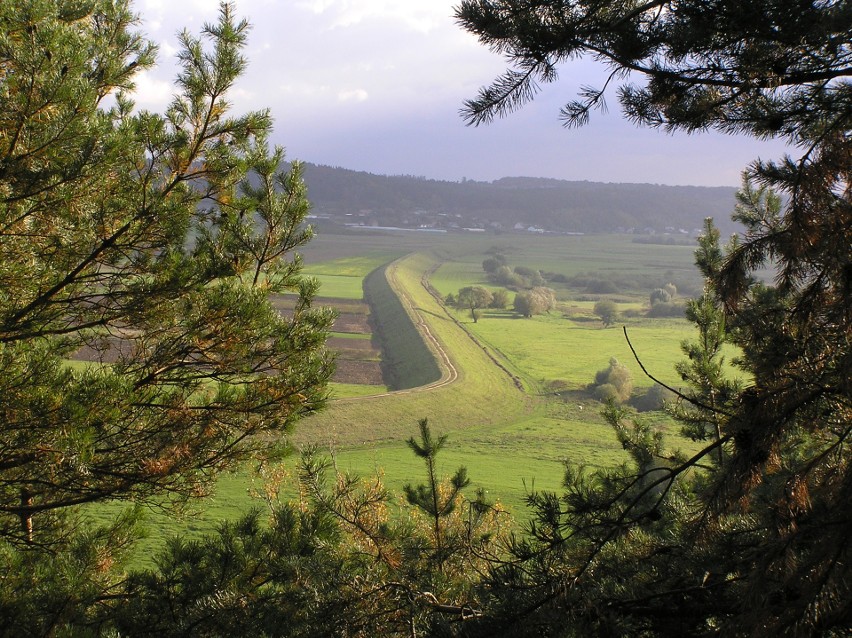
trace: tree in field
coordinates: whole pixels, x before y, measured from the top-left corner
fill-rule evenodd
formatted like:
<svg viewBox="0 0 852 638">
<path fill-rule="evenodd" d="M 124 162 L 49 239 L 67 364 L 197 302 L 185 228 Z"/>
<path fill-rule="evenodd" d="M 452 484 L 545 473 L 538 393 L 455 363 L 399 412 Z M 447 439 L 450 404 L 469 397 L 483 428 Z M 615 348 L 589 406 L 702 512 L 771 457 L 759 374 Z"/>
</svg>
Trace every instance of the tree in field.
<svg viewBox="0 0 852 638">
<path fill-rule="evenodd" d="M 515 273 L 513 271 L 508 265 L 500 265 L 489 277 L 497 284 L 508 287 L 519 287 L 524 285 L 523 278 Z"/>
<path fill-rule="evenodd" d="M 296 249 L 310 239 L 313 231 L 303 224 L 309 209 L 299 165 L 281 173 L 282 150 L 266 146 L 271 123 L 267 112 L 230 115 L 226 96 L 247 64 L 241 53 L 249 28 L 223 3 L 217 23 L 204 26 L 201 38 L 183 32 L 176 94 L 165 114 L 135 111 L 127 93 L 137 72 L 153 65 L 155 47 L 135 31 L 136 20 L 124 0 L 79 2 L 26 0 L 0 4 L 0 273 L 0 561 L 22 571 L 0 586 L 3 620 L 22 634 L 60 631 L 66 622 L 84 619 L 86 605 L 110 599 L 121 549 L 130 542 L 130 516 L 99 530 L 77 516 L 81 505 L 109 500 L 171 508 L 208 492 L 216 475 L 245 459 L 278 456 L 295 421 L 323 406 L 333 362 L 324 348 L 333 313 L 311 306 L 317 283 L 302 276 Z M 269 295 L 293 293 L 294 311 L 288 319 L 274 308 Z"/>
<path fill-rule="evenodd" d="M 503 289 L 496 289 L 492 294 L 492 300 L 488 307 L 499 309 L 505 309 L 509 302 L 509 294 L 507 290 Z"/>
<path fill-rule="evenodd" d="M 479 310 L 484 308 L 488 308 L 493 300 L 493 296 L 489 290 L 480 286 L 468 286 L 459 290 L 456 299 L 456 305 L 460 308 L 465 308 L 469 310 L 475 324 L 478 320 L 480 315 Z"/>
<path fill-rule="evenodd" d="M 513 305 L 514 310 L 525 317 L 531 317 L 535 315 L 547 313 L 555 307 L 556 300 L 554 290 L 544 287 L 537 287 L 530 290 L 517 293 L 514 300 Z"/>
<path fill-rule="evenodd" d="M 689 310 L 705 341 L 681 370 L 691 389 L 681 394 L 687 424 L 706 445 L 693 456 L 666 455 L 655 442 L 637 433 L 624 442 L 634 459 L 633 468 L 604 475 L 569 473 L 565 498 L 539 498 L 532 535 L 514 549 L 517 560 L 491 580 L 498 619 L 488 626 L 514 636 L 565 627 L 564 633 L 636 635 L 844 635 L 852 628 L 851 545 L 852 460 L 848 443 L 852 430 L 852 295 L 849 247 L 852 243 L 852 109 L 851 13 L 846 2 L 701 0 L 636 2 L 619 0 L 566 1 L 462 0 L 456 18 L 484 44 L 505 55 L 512 68 L 465 106 L 467 122 L 480 125 L 517 108 L 534 97 L 538 82 L 555 82 L 560 65 L 585 54 L 603 63 L 609 71 L 600 88 L 587 87 L 561 110 L 566 126 L 585 125 L 594 109 L 604 107 L 607 89 L 613 85 L 628 120 L 671 131 L 716 131 L 784 139 L 797 154 L 777 162 L 757 162 L 749 168 L 734 216 L 746 229 L 725 248 L 711 234 L 697 255 L 709 294 Z M 739 389 L 716 377 L 714 346 L 720 335 L 742 351 L 738 362 L 749 380 Z M 624 435 L 634 432 L 625 413 L 609 416 Z M 771 284 L 757 280 L 757 269 L 772 269 Z M 652 473 L 642 458 L 650 454 L 659 460 Z"/>
<path fill-rule="evenodd" d="M 651 305 L 653 306 L 660 303 L 667 303 L 671 301 L 672 297 L 670 293 L 666 290 L 662 288 L 656 288 L 650 293 L 649 300 Z"/>
<path fill-rule="evenodd" d="M 629 400 L 633 389 L 633 379 L 630 370 L 616 358 L 612 357 L 607 368 L 600 370 L 596 373 L 592 388 L 597 398 L 602 401 L 612 401 L 618 404 L 623 403 Z"/>
<path fill-rule="evenodd" d="M 502 266 L 506 265 L 506 258 L 500 254 L 485 258 L 482 263 L 482 267 L 485 272 L 489 274 L 494 274 Z"/>
<path fill-rule="evenodd" d="M 617 321 L 618 313 L 617 303 L 607 299 L 596 302 L 593 308 L 594 314 L 600 318 L 605 328 L 608 327 Z"/>
</svg>

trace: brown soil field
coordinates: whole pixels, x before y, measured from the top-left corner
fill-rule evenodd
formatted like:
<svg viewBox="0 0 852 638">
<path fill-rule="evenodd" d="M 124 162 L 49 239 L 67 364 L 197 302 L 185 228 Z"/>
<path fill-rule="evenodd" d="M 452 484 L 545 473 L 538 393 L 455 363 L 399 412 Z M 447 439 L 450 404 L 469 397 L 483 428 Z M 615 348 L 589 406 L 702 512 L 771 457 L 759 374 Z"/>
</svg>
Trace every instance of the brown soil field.
<svg viewBox="0 0 852 638">
<path fill-rule="evenodd" d="M 327 343 L 330 348 L 337 351 L 350 350 L 361 352 L 362 354 L 370 352 L 379 352 L 374 346 L 371 339 L 353 339 L 341 337 L 330 337 Z"/>
<path fill-rule="evenodd" d="M 370 385 L 383 385 L 383 380 L 380 365 L 378 361 L 359 361 L 353 360 L 337 359 L 337 367 L 333 379 L 334 381 L 344 383 Z"/>
<path fill-rule="evenodd" d="M 340 332 L 367 334 L 372 332 L 368 323 L 368 315 L 364 314 L 340 313 L 334 323 L 333 330 Z"/>
<path fill-rule="evenodd" d="M 334 381 L 354 384 L 381 385 L 383 382 L 379 360 L 381 351 L 376 348 L 372 339 L 350 339 L 342 337 L 330 337 L 327 346 L 337 354 L 337 367 L 334 377 Z M 332 329 L 338 332 L 372 335 L 372 331 L 368 322 L 369 308 L 367 304 L 346 299 L 321 298 L 314 301 L 318 305 L 334 307 L 339 313 Z M 104 363 L 114 363 L 118 358 L 121 350 L 128 347 L 128 343 L 120 339 L 110 339 L 110 348 L 100 353 L 89 347 L 82 348 L 72 358 L 79 361 L 100 361 Z M 291 314 L 294 304 L 294 296 L 276 296 L 272 301 L 277 310 L 286 316 Z"/>
</svg>

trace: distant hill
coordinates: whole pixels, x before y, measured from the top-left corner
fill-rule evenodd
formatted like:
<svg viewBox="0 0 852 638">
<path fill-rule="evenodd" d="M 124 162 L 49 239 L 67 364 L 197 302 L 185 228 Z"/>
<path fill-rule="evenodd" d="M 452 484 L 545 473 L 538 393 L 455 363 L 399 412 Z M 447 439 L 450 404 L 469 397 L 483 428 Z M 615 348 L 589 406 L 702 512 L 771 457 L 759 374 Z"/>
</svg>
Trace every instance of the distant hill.
<svg viewBox="0 0 852 638">
<path fill-rule="evenodd" d="M 464 181 L 460 182 L 439 181 L 413 176 L 386 176 L 320 165 L 305 164 L 305 178 L 315 213 L 366 225 L 449 228 L 464 227 L 510 230 L 516 227 L 537 227 L 548 231 L 571 232 L 638 232 L 652 229 L 657 233 L 686 231 L 690 233 L 701 227 L 706 217 L 713 217 L 724 235 L 737 230 L 729 216 L 734 206 L 735 188 L 606 183 L 522 177 L 507 177 L 491 182 Z"/>
</svg>

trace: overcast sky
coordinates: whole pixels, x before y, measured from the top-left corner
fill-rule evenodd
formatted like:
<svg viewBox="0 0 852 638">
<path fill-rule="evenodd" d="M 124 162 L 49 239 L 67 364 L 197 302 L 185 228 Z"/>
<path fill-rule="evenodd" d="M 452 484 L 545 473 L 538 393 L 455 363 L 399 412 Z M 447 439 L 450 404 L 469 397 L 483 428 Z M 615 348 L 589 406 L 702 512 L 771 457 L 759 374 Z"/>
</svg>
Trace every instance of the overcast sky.
<svg viewBox="0 0 852 638">
<path fill-rule="evenodd" d="M 457 181 L 464 178 L 489 181 L 508 175 L 596 181 L 739 186 L 741 170 L 756 157 L 777 158 L 783 151 L 782 145 L 714 134 L 672 136 L 659 131 L 637 128 L 624 121 L 613 96 L 608 114 L 594 113 L 590 124 L 580 130 L 563 128 L 557 116 L 561 105 L 574 97 L 579 86 L 599 83 L 603 69 L 587 61 L 562 68 L 559 82 L 544 86 L 536 100 L 511 116 L 479 128 L 465 126 L 458 113 L 464 101 L 506 69 L 502 60 L 460 29 L 453 20 L 453 0 L 237 0 L 237 14 L 253 23 L 246 52 L 250 66 L 231 98 L 237 110 L 270 107 L 275 121 L 274 142 L 285 146 L 288 158 L 381 174 L 402 174 Z M 169 98 L 175 73 L 176 33 L 184 27 L 197 34 L 203 22 L 215 21 L 219 4 L 213 0 L 137 0 L 134 6 L 142 19 L 142 30 L 161 46 L 158 68 L 138 79 L 137 105 L 162 111 Z"/>
</svg>

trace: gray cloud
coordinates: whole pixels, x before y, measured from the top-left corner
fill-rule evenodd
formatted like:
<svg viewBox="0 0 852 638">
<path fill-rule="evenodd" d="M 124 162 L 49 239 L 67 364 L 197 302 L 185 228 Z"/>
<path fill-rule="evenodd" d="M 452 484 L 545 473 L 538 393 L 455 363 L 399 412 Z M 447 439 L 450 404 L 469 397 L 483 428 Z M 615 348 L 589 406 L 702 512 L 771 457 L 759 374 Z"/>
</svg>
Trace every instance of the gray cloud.
<svg viewBox="0 0 852 638">
<path fill-rule="evenodd" d="M 462 102 L 504 69 L 504 63 L 453 24 L 451 0 L 241 0 L 236 5 L 238 15 L 247 17 L 253 26 L 246 53 L 251 66 L 231 98 L 236 109 L 270 108 L 276 121 L 274 141 L 287 147 L 290 158 L 385 174 L 413 174 L 432 178 L 489 180 L 509 175 L 545 176 L 566 179 L 712 185 L 738 185 L 740 171 L 757 156 L 776 157 L 783 151 L 783 145 L 711 134 L 670 136 L 656 131 L 636 129 L 619 117 L 615 103 L 613 113 L 596 116 L 585 130 L 563 130 L 557 118 L 560 104 L 573 96 L 578 86 L 600 79 L 602 70 L 584 61 L 563 70 L 558 84 L 545 86 L 536 101 L 510 117 L 486 127 L 466 128 L 457 114 Z M 144 0 L 136 4 L 144 31 L 161 45 L 160 66 L 139 80 L 137 101 L 141 108 L 162 109 L 170 96 L 178 31 L 184 27 L 196 33 L 204 22 L 215 21 L 219 4 L 210 0 L 172 1 Z"/>
</svg>

